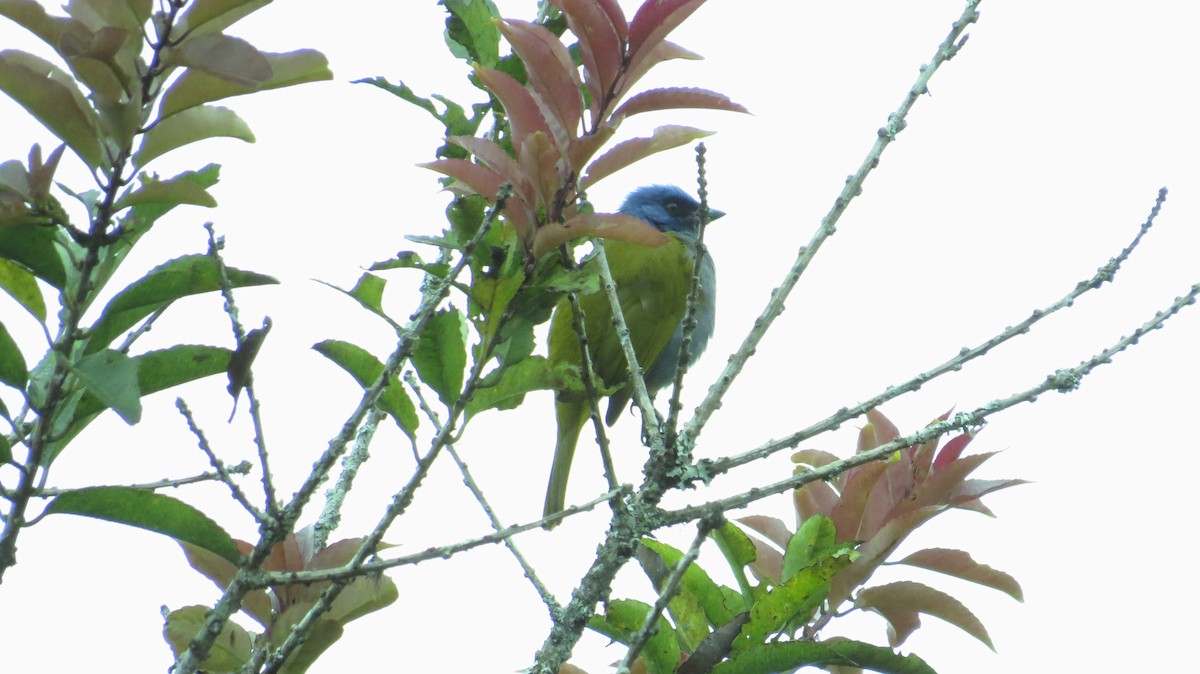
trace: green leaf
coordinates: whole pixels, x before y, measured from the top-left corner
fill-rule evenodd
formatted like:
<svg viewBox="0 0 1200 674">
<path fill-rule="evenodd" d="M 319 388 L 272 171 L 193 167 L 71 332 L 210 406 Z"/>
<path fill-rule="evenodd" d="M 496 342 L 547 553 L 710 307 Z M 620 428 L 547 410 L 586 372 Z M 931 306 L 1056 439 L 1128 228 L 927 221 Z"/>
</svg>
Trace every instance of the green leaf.
<svg viewBox="0 0 1200 674">
<path fill-rule="evenodd" d="M 742 530 L 732 523 L 728 522 L 712 533 L 713 538 L 717 540 L 730 564 L 742 568 L 749 565 L 755 560 L 757 555 L 754 544 Z"/>
<path fill-rule="evenodd" d="M 893 674 L 936 674 L 932 668 L 916 655 L 902 656 L 887 648 L 854 641 L 843 640 L 820 642 L 798 641 L 781 642 L 761 645 L 736 653 L 730 660 L 718 664 L 711 670 L 712 674 L 773 674 L 777 672 L 793 671 L 805 666 L 824 667 L 838 665 Z"/>
<path fill-rule="evenodd" d="M 65 17 L 51 16 L 47 14 L 43 6 L 35 0 L 0 0 L 0 15 L 5 16 L 23 27 L 41 39 L 53 48 L 57 49 L 59 40 L 64 28 L 64 24 L 68 24 L 71 20 Z"/>
<path fill-rule="evenodd" d="M 163 119 L 180 112 L 206 103 L 255 92 L 292 86 L 315 81 L 331 80 L 333 76 L 325 56 L 319 52 L 308 48 L 291 52 L 279 53 L 260 52 L 269 65 L 272 73 L 268 79 L 257 86 L 241 85 L 198 70 L 189 69 L 173 82 L 163 95 L 159 116 Z"/>
<path fill-rule="evenodd" d="M 109 302 L 92 328 L 87 350 L 90 354 L 106 347 L 127 330 L 152 313 L 185 296 L 220 290 L 219 274 L 215 261 L 207 255 L 197 254 L 176 258 L 153 269 L 145 276 L 124 289 Z M 227 276 L 232 287 L 236 288 L 278 283 L 273 277 L 227 267 Z"/>
<path fill-rule="evenodd" d="M 329 283 L 320 282 L 352 298 L 369 311 L 385 319 L 394 327 L 399 327 L 384 311 L 382 307 L 382 297 L 386 284 L 386 279 L 370 273 L 364 273 L 358 280 L 353 288 L 348 291 Z"/>
<path fill-rule="evenodd" d="M 56 136 L 62 140 L 92 169 L 98 168 L 104 160 L 98 132 L 99 125 L 96 113 L 75 85 L 74 78 L 49 62 L 33 55 L 17 50 L 0 51 L 0 89 L 10 96 Z"/>
<path fill-rule="evenodd" d="M 371 387 L 383 372 L 383 364 L 374 356 L 359 346 L 339 340 L 326 340 L 313 346 L 314 350 L 328 358 L 346 371 L 365 389 Z M 378 406 L 392 417 L 403 432 L 414 440 L 419 421 L 415 407 L 400 383 L 397 377 L 393 376 L 385 386 L 378 400 Z"/>
<path fill-rule="evenodd" d="M 185 383 L 206 377 L 225 373 L 232 351 L 218 347 L 198 345 L 177 345 L 166 349 L 148 352 L 133 358 L 137 365 L 138 388 L 142 397 Z M 85 395 L 80 391 L 81 396 L 67 414 L 61 428 L 56 433 L 59 437 L 51 444 L 45 462 L 47 466 L 88 425 L 108 407 L 94 395 Z"/>
<path fill-rule="evenodd" d="M 651 609 L 650 605 L 634 600 L 613 600 L 608 603 L 604 614 L 595 616 L 588 622 L 588 627 L 621 643 L 628 644 L 644 622 Z M 669 674 L 676 671 L 680 661 L 680 651 L 673 628 L 664 617 L 659 616 L 656 625 L 657 629 L 647 642 L 642 653 L 650 674 Z"/>
<path fill-rule="evenodd" d="M 693 595 L 698 599 L 710 625 L 717 627 L 726 624 L 735 615 L 727 606 L 720 588 L 711 578 L 703 568 L 693 563 L 684 573 L 682 581 L 682 591 Z M 666 566 L 674 568 L 682 557 L 682 552 L 653 539 L 643 539 L 642 544 L 661 556 Z"/>
<path fill-rule="evenodd" d="M 112 486 L 88 488 L 66 492 L 52 500 L 45 510 L 45 514 L 74 514 L 123 524 L 163 534 L 213 552 L 235 564 L 240 563 L 240 554 L 233 538 L 209 517 L 192 506 L 170 496 L 133 488 Z"/>
<path fill-rule="evenodd" d="M 174 53 L 179 62 L 191 70 L 203 72 L 239 86 L 256 89 L 273 76 L 270 64 L 264 55 L 246 40 L 218 33 L 207 33 L 187 37 L 176 48 Z"/>
<path fill-rule="evenodd" d="M 0 227 L 0 258 L 9 260 L 23 267 L 55 288 L 60 290 L 66 285 L 66 274 L 56 241 L 54 228 L 31 225 L 13 227 Z"/>
<path fill-rule="evenodd" d="M 424 327 L 412 356 L 412 362 L 420 379 L 432 388 L 448 408 L 457 400 L 462 389 L 466 362 L 466 323 L 461 313 L 452 307 L 434 313 Z"/>
<path fill-rule="evenodd" d="M 227 620 L 207 656 L 200 664 L 200 669 L 206 672 L 219 673 L 240 671 L 249 660 L 253 649 L 254 637 L 237 623 Z M 197 605 L 174 610 L 166 616 L 163 632 L 164 637 L 176 658 L 187 649 L 191 641 L 205 626 L 210 607 Z"/>
<path fill-rule="evenodd" d="M 28 367 L 20 350 L 3 323 L 0 321 L 0 382 L 7 384 L 18 390 L 23 391 L 28 381 Z"/>
<path fill-rule="evenodd" d="M 188 8 L 180 17 L 180 33 L 196 35 L 222 31 L 245 16 L 269 4 L 272 0 L 197 0 L 189 4 Z"/>
<path fill-rule="evenodd" d="M 475 391 L 466 407 L 466 415 L 471 416 L 490 409 L 513 409 L 521 403 L 527 393 L 539 390 L 560 390 L 565 389 L 584 390 L 578 367 L 563 362 L 554 368 L 544 356 L 534 356 L 498 369 L 489 374 Z"/>
<path fill-rule="evenodd" d="M 216 106 L 198 106 L 184 110 L 161 121 L 149 130 L 143 137 L 143 141 L 133 157 L 138 167 L 144 167 L 155 158 L 187 144 L 214 137 L 230 137 L 254 143 L 255 138 L 247 124 L 231 110 Z"/>
<path fill-rule="evenodd" d="M 450 267 L 447 263 L 425 263 L 416 252 L 408 251 L 401 251 L 390 259 L 374 263 L 367 269 L 371 271 L 382 271 L 394 269 L 409 268 L 421 270 L 438 278 L 444 278 L 448 275 Z"/>
<path fill-rule="evenodd" d="M 807 519 L 789 540 L 784 554 L 781 579 L 785 582 L 792 578 L 798 571 L 821 561 L 831 556 L 838 550 L 844 551 L 846 546 L 836 546 L 836 527 L 830 518 L 818 515 Z"/>
<path fill-rule="evenodd" d="M 140 391 L 137 384 L 137 363 L 124 354 L 113 350 L 103 350 L 86 356 L 72 366 L 72 370 L 87 390 L 106 406 L 114 409 L 123 420 L 132 425 L 140 421 L 141 413 Z"/>
<path fill-rule="evenodd" d="M 772 588 L 754 603 L 750 610 L 750 620 L 743 628 L 733 645 L 734 650 L 741 650 L 763 643 L 769 635 L 785 630 L 789 624 L 807 621 L 813 612 L 827 596 L 829 591 L 829 579 L 851 562 L 847 556 L 832 558 L 800 570 L 789 580 Z"/>
<path fill-rule="evenodd" d="M 11 451 L 11 445 L 5 434 L 0 433 L 0 465 L 4 465 L 12 462 L 13 458 Z M 11 419 L 2 401 L 0 401 L 0 415 L 7 419 Z"/>
<path fill-rule="evenodd" d="M 499 59 L 500 32 L 493 20 L 500 17 L 498 11 L 492 0 L 440 0 L 440 4 L 446 7 L 449 15 L 446 21 L 445 37 L 447 45 L 454 56 L 464 60 L 477 62 L 486 67 L 494 67 Z"/>
<path fill-rule="evenodd" d="M 46 321 L 46 308 L 42 293 L 36 282 L 35 275 L 13 262 L 0 257 L 0 287 L 10 295 L 23 307 L 42 323 Z"/>
<path fill-rule="evenodd" d="M 125 193 L 114 205 L 114 212 L 133 206 L 145 204 L 168 204 L 172 206 L 187 204 L 208 207 L 215 207 L 217 203 L 204 187 L 188 179 L 188 175 L 178 176 L 164 181 L 142 174 L 142 185 Z"/>
</svg>

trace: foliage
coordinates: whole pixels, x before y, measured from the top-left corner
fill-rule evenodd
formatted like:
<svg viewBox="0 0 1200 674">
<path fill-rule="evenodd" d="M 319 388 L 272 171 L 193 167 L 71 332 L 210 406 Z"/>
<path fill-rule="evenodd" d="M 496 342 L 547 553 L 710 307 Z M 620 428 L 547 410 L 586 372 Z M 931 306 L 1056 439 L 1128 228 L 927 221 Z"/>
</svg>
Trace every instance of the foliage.
<svg viewBox="0 0 1200 674">
<path fill-rule="evenodd" d="M 244 613 L 262 626 L 265 632 L 257 636 L 233 622 L 226 623 L 218 643 L 223 645 L 203 662 L 204 670 L 214 672 L 239 672 L 250 660 L 253 645 L 264 639 L 274 646 L 281 645 L 296 625 L 318 601 L 330 582 L 312 583 L 276 584 L 265 590 L 253 591 L 247 595 L 242 607 Z M 280 671 L 289 674 L 300 674 L 315 662 L 320 655 L 340 637 L 346 623 L 392 604 L 398 597 L 397 587 L 388 577 L 359 577 L 350 581 L 313 628 L 312 635 L 284 664 Z M 274 548 L 262 567 L 264 571 L 288 573 L 339 568 L 349 561 L 362 542 L 361 538 L 339 540 L 318 549 L 315 544 L 313 527 L 306 527 L 296 534 L 290 534 Z M 202 547 L 180 542 L 188 563 L 223 591 L 237 574 L 237 564 Z M 176 655 L 181 653 L 202 623 L 208 607 L 198 605 L 181 608 L 165 613 L 164 635 Z M 254 548 L 253 544 L 238 540 L 235 545 L 244 555 Z"/>
<path fill-rule="evenodd" d="M 750 535 L 730 523 L 712 533 L 739 583 L 739 589 L 718 585 L 704 569 L 693 563 L 683 570 L 682 581 L 666 607 L 670 619 L 659 617 L 657 630 L 640 658 L 650 674 L 677 672 L 769 672 L 790 670 L 807 665 L 838 671 L 848 667 L 900 674 L 934 671 L 914 655 L 902 656 L 894 651 L 920 624 L 919 613 L 938 616 L 992 647 L 982 623 L 954 597 L 919 582 L 903 581 L 867 587 L 869 579 L 908 535 L 940 513 L 957 508 L 992 514 L 979 499 L 988 493 L 1020 484 L 1022 480 L 973 480 L 966 477 L 995 453 L 962 456 L 972 437 L 962 433 L 938 449 L 936 440 L 899 450 L 889 462 L 873 462 L 845 471 L 829 482 L 813 481 L 795 490 L 797 529 L 793 532 L 780 519 L 753 515 L 737 520 L 757 535 Z M 997 589 L 1021 601 L 1021 588 L 1011 576 L 974 561 L 966 551 L 932 548 L 915 552 L 893 563 L 923 568 Z M 875 611 L 887 620 L 889 649 L 837 637 L 818 640 L 820 634 L 834 618 L 844 615 L 847 601 L 851 610 Z M 632 600 L 614 600 L 592 619 L 588 627 L 620 643 L 630 643 L 651 607 Z M 644 538 L 636 558 L 657 590 L 664 593 L 669 573 L 680 565 L 684 553 L 659 541 Z M 880 411 L 872 410 L 859 437 L 858 452 L 864 452 L 896 439 L 900 432 Z M 797 473 L 837 461 L 837 456 L 818 450 L 796 452 Z M 758 585 L 749 583 L 746 568 L 758 579 Z"/>
</svg>

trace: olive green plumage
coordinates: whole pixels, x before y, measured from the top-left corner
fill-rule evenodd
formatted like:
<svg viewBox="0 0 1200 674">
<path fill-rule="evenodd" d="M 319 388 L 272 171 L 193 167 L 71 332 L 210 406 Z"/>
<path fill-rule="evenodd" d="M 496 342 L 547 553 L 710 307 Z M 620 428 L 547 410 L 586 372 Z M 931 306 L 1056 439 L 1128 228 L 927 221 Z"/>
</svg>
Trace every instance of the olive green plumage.
<svg viewBox="0 0 1200 674">
<path fill-rule="evenodd" d="M 682 321 L 691 287 L 699 222 L 699 204 L 676 187 L 656 186 L 635 191 L 626 201 L 621 212 L 637 215 L 670 236 L 670 242 L 657 248 L 610 240 L 602 241 L 632 344 L 652 396 L 672 379 L 678 355 Z M 604 291 L 579 297 L 594 372 L 605 388 L 620 387 L 609 400 L 606 422 L 613 425 L 631 398 L 627 361 L 615 331 L 610 304 Z M 577 392 L 560 392 L 556 398 L 557 443 L 544 508 L 546 517 L 563 510 L 568 476 L 578 440 L 591 414 L 586 396 Z M 581 363 L 581 352 L 570 303 L 564 297 L 555 310 L 549 332 L 549 358 L 552 365 Z M 701 303 L 691 353 L 698 356 L 712 334 L 715 279 L 710 258 L 706 256 L 702 265 Z M 710 220 L 723 214 L 718 211 L 711 211 Z"/>
</svg>

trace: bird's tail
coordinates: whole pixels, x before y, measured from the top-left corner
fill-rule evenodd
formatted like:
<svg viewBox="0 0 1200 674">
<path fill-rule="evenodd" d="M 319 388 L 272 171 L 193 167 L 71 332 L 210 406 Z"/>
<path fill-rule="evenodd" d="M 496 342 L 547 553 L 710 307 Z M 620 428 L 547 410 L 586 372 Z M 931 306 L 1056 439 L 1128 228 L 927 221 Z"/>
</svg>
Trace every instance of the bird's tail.
<svg viewBox="0 0 1200 674">
<path fill-rule="evenodd" d="M 552 467 L 545 500 L 543 516 L 547 517 L 564 511 L 567 484 L 573 458 L 581 431 L 589 416 L 586 403 L 580 402 L 557 402 L 556 407 L 556 417 L 558 433 Z M 558 524 L 554 523 L 546 526 L 549 530 Z"/>
</svg>

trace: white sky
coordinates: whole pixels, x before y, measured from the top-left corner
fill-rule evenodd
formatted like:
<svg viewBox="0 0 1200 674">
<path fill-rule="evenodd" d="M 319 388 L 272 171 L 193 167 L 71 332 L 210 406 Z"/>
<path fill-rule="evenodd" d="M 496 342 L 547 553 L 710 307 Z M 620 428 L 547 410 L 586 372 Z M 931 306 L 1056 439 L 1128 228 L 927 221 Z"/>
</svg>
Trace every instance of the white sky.
<svg viewBox="0 0 1200 674">
<path fill-rule="evenodd" d="M 950 408 L 966 409 L 1032 386 L 1058 367 L 1072 366 L 1142 323 L 1200 278 L 1195 259 L 1200 202 L 1196 26 L 1200 10 L 1181 2 L 1010 2 L 985 2 L 965 50 L 944 67 L 823 251 L 700 442 L 701 456 L 726 456 L 784 435 L 924 370 L 1059 298 L 1127 244 L 1164 185 L 1172 191 L 1156 227 L 1115 280 L 982 362 L 883 408 L 905 432 Z M 433 2 L 322 3 L 298 0 L 263 9 L 229 31 L 268 51 L 313 47 L 328 54 L 336 80 L 226 102 L 249 122 L 259 142 L 207 141 L 155 163 L 164 176 L 212 162 L 224 164 L 216 210 L 180 209 L 141 244 L 118 281 L 129 282 L 166 258 L 203 250 L 206 219 L 226 236 L 229 263 L 280 277 L 284 285 L 240 293 L 243 320 L 252 325 L 268 313 L 276 323 L 255 370 L 280 490 L 289 495 L 357 399 L 355 384 L 308 346 L 324 338 L 350 339 L 386 354 L 389 329 L 311 278 L 351 286 L 361 267 L 408 247 L 402 236 L 437 232 L 446 200 L 432 174 L 413 165 L 430 158 L 441 129 L 423 112 L 354 79 L 377 75 L 466 101 L 473 95 L 441 41 L 442 14 Z M 999 654 L 933 617 L 904 645 L 943 672 L 1077 671 L 1128 672 L 1172 657 L 1199 626 L 1192 608 L 1200 598 L 1186 547 L 1197 513 L 1189 476 L 1199 468 L 1195 435 L 1198 311 L 1191 309 L 1090 377 L 1070 396 L 1052 395 L 997 417 L 971 445 L 977 451 L 1007 450 L 975 474 L 1035 481 L 986 499 L 1000 519 L 953 512 L 906 543 L 906 549 L 957 547 L 1018 578 L 1026 592 L 1024 605 L 990 590 L 909 572 L 894 576 L 926 581 L 962 599 L 988 627 Z M 644 84 L 711 87 L 748 106 L 754 116 L 689 111 L 630 119 L 621 134 L 638 135 L 661 123 L 683 123 L 719 131 L 708 142 L 711 203 L 730 214 L 707 232 L 719 272 L 719 326 L 684 395 L 693 406 L 749 328 L 786 270 L 960 11 L 962 2 L 744 3 L 712 1 L 671 37 L 708 60 L 670 64 Z M 152 533 L 60 516 L 23 532 L 17 565 L 0 588 L 0 630 L 10 671 L 164 671 L 170 664 L 158 609 L 215 601 L 215 589 L 188 568 L 174 544 Z M 496 547 L 393 572 L 401 597 L 395 606 L 354 623 L 312 671 L 514 671 L 528 665 L 550 622 L 510 555 Z M 200 473 L 206 464 L 173 406 L 176 394 L 186 397 L 215 444 L 232 463 L 252 455 L 247 416 L 230 425 L 223 379 L 214 378 L 145 400 L 144 423 L 132 428 L 106 414 L 55 463 L 51 485 L 123 483 Z M 461 449 L 503 520 L 525 521 L 539 514 L 554 434 L 548 393 L 512 413 L 481 415 Z M 488 527 L 449 462 L 433 472 L 410 513 L 385 538 L 407 552 L 484 533 Z M 598 513 L 518 542 L 563 601 L 589 560 L 605 518 Z M 392 430 L 382 435 L 340 533 L 351 537 L 368 531 L 412 465 L 407 444 Z M 179 303 L 143 341 L 145 350 L 177 342 L 233 344 L 216 296 Z M 613 209 L 627 190 L 652 181 L 694 185 L 692 152 L 681 148 L 607 180 L 589 194 L 597 205 Z M 56 143 L 9 99 L 0 100 L 0 160 L 26 156 L 30 142 Z M 784 455 L 669 502 L 692 503 L 784 477 L 792 467 Z M 206 485 L 171 492 L 202 507 L 240 539 L 256 533 L 219 487 Z M 397 318 L 411 312 L 416 275 L 395 272 L 386 304 Z M 591 634 L 578 649 L 578 663 L 598 673 L 620 656 Z M 568 497 L 578 503 L 601 490 L 582 446 Z M 23 344 L 36 344 L 37 332 L 14 302 L 0 298 L 0 317 Z M 883 622 L 869 615 L 830 630 L 883 644 Z M 844 455 L 852 451 L 857 426 L 805 444 Z M 613 596 L 652 598 L 639 570 L 629 568 Z M 44 50 L 9 23 L 0 21 L 0 47 Z M 791 519 L 788 501 L 778 497 L 746 511 Z M 631 450 L 617 456 L 621 475 L 636 478 L 641 455 Z M 507 16 L 531 18 L 534 1 L 499 3 Z M 78 188 L 86 178 L 72 160 L 59 177 Z M 638 432 L 629 414 L 614 433 L 632 445 Z M 700 562 L 719 576 L 724 563 L 713 549 Z M 692 533 L 681 529 L 662 538 L 683 547 Z"/>
</svg>

